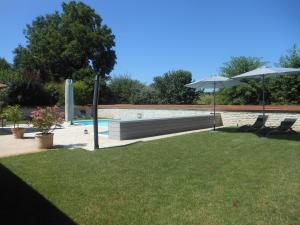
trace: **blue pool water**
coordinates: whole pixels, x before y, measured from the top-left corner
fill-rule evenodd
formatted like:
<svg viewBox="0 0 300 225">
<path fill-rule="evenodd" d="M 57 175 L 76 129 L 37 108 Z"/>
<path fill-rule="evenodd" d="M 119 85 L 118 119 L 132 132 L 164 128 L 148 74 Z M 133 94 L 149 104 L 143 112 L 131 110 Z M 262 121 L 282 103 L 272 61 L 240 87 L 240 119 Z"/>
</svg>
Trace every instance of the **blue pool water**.
<svg viewBox="0 0 300 225">
<path fill-rule="evenodd" d="M 75 120 L 74 123 L 74 125 L 93 125 L 93 121 L 91 120 Z M 108 126 L 108 121 L 110 120 L 104 119 L 99 119 L 98 121 L 98 125 L 101 126 Z"/>
<path fill-rule="evenodd" d="M 109 131 L 107 129 L 106 131 L 98 132 L 98 134 L 104 135 L 108 136 L 109 135 Z"/>
</svg>

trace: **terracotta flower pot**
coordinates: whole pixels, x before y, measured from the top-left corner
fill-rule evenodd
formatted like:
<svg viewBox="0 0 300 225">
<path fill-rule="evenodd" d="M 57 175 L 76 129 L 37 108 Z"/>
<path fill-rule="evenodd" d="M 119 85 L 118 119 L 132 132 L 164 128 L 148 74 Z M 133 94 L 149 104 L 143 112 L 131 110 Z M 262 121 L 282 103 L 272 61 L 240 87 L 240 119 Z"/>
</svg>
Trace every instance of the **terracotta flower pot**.
<svg viewBox="0 0 300 225">
<path fill-rule="evenodd" d="M 53 147 L 53 138 L 54 134 L 52 133 L 45 134 L 39 133 L 35 135 L 35 137 L 38 143 L 38 148 L 43 149 L 48 149 Z"/>
<path fill-rule="evenodd" d="M 22 139 L 24 136 L 25 128 L 11 128 L 11 130 L 14 135 L 16 139 Z"/>
</svg>

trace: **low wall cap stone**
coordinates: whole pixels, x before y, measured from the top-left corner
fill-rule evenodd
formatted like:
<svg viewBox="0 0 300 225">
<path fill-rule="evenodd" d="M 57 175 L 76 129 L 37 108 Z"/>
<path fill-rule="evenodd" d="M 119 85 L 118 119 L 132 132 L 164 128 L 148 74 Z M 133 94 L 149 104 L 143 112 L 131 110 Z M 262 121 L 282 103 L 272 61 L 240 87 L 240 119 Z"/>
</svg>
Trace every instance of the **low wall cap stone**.
<svg viewBox="0 0 300 225">
<path fill-rule="evenodd" d="M 164 109 L 191 110 L 195 110 L 199 109 L 204 110 L 211 110 L 213 106 L 214 105 L 144 105 L 122 104 L 115 104 L 113 105 L 99 105 L 98 108 L 101 109 L 155 109 Z M 261 112 L 262 110 L 262 106 L 260 105 L 216 105 L 216 109 L 220 111 L 244 111 Z M 295 113 L 300 112 L 300 105 L 270 105 L 265 107 L 266 112 L 293 112 Z"/>
</svg>

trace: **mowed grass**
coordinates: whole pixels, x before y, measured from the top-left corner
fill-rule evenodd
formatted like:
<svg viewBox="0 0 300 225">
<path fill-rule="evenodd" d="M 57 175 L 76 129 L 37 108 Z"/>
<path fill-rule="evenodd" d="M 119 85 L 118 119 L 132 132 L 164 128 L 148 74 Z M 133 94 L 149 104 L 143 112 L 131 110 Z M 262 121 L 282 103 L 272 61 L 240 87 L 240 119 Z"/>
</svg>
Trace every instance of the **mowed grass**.
<svg viewBox="0 0 300 225">
<path fill-rule="evenodd" d="M 216 133 L 204 132 L 136 144 L 130 146 L 92 152 L 81 150 L 56 150 L 23 156 L 1 159 L 1 163 L 13 172 L 71 218 L 79 225 L 108 224 L 152 224 L 188 225 L 195 224 L 226 224 L 230 225 L 235 224 L 275 225 L 280 224 L 300 224 L 300 141 L 259 138 L 253 134 L 229 133 L 222 132 Z"/>
</svg>

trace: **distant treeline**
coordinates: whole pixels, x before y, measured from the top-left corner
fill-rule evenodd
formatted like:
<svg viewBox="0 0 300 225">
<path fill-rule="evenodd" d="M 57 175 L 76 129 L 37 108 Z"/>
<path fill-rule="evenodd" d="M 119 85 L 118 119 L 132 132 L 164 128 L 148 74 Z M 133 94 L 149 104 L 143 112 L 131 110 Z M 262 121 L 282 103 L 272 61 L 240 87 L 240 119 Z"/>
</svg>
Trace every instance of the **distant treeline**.
<svg viewBox="0 0 300 225">
<path fill-rule="evenodd" d="M 102 18 L 91 7 L 81 2 L 72 1 L 62 4 L 61 13 L 57 12 L 37 17 L 25 30 L 26 46 L 17 46 L 14 51 L 14 64 L 9 64 L 4 58 L 0 58 L 0 82 L 9 85 L 5 90 L 0 91 L 0 104 L 19 104 L 25 106 L 64 104 L 64 80 L 70 78 L 74 80 L 74 87 L 75 103 L 80 105 L 91 104 L 93 93 L 95 75 L 100 73 L 101 79 L 99 97 L 102 104 L 124 103 L 139 104 L 188 104 L 192 103 L 209 104 L 212 99 L 210 95 L 202 91 L 197 92 L 184 86 L 184 85 L 193 81 L 191 72 L 184 70 L 170 71 L 155 77 L 149 86 L 126 75 L 108 76 L 114 67 L 117 58 L 114 50 L 115 42 L 115 37 L 109 27 L 102 23 Z M 300 76 L 286 76 L 275 78 L 267 79 L 266 100 L 268 104 L 300 104 Z M 220 90 L 218 104 L 259 104 L 261 100 L 261 80 L 246 80 L 247 85 Z M 267 64 L 262 58 L 240 56 L 234 57 L 220 66 L 220 76 L 231 77 L 246 72 Z M 276 66 L 300 68 L 300 56 L 299 49 L 295 45 L 277 61 Z"/>
<path fill-rule="evenodd" d="M 202 104 L 211 104 L 213 99 L 211 94 L 203 91 L 196 92 L 192 89 L 186 88 L 184 85 L 193 81 L 191 72 L 183 70 L 167 72 L 159 76 L 154 77 L 153 81 L 149 86 L 137 80 L 133 79 L 128 75 L 119 75 L 100 80 L 100 104 L 191 104 L 195 103 Z M 17 104 L 28 106 L 60 104 L 64 104 L 64 82 L 51 81 L 47 82 L 35 77 L 34 74 L 22 73 L 12 65 L 8 64 L 4 59 L 0 59 L 0 82 L 8 84 L 9 87 L 4 91 L 0 92 L 0 101 L 10 104 Z M 267 104 L 300 104 L 300 76 L 292 75 L 266 79 L 266 100 Z M 237 105 L 250 104 L 261 104 L 262 95 L 262 85 L 260 80 L 252 79 L 247 79 L 245 85 L 221 90 L 218 94 L 218 104 L 233 104 Z M 266 64 L 261 58 L 249 57 L 239 56 L 241 57 L 233 57 L 220 68 L 221 76 L 229 77 L 249 71 Z M 88 75 L 74 81 L 74 87 L 75 103 L 79 105 L 92 104 L 94 79 L 93 75 Z M 279 59 L 278 65 L 284 67 L 300 68 L 300 53 L 295 45 L 288 52 Z"/>
</svg>

